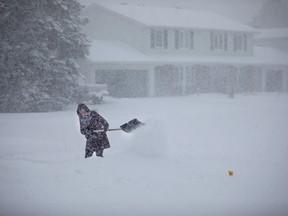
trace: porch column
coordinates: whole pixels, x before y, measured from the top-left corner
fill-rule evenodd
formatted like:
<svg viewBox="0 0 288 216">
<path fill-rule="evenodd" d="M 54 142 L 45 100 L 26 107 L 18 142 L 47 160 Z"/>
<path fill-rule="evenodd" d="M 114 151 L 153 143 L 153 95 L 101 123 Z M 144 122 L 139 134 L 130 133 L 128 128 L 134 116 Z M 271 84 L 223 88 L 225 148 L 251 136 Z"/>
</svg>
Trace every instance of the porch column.
<svg viewBox="0 0 288 216">
<path fill-rule="evenodd" d="M 239 93 L 240 91 L 240 66 L 239 65 L 235 68 L 237 68 L 236 79 L 236 85 L 235 92 Z"/>
<path fill-rule="evenodd" d="M 261 91 L 264 92 L 266 91 L 266 68 L 263 68 L 262 66 L 262 80 L 261 87 Z"/>
<path fill-rule="evenodd" d="M 186 93 L 186 68 L 181 68 L 181 71 L 180 71 L 182 74 L 182 83 L 181 86 L 182 84 L 181 93 L 183 95 L 187 94 Z"/>
<path fill-rule="evenodd" d="M 151 66 L 150 68 L 149 66 L 148 73 L 148 81 L 149 79 L 148 86 L 148 97 L 152 97 L 155 96 L 155 71 L 153 66 Z"/>
<path fill-rule="evenodd" d="M 282 84 L 283 88 L 282 89 L 283 92 L 288 92 L 288 69 L 286 69 L 282 71 L 282 76 L 283 74 L 282 81 L 283 83 Z"/>
</svg>

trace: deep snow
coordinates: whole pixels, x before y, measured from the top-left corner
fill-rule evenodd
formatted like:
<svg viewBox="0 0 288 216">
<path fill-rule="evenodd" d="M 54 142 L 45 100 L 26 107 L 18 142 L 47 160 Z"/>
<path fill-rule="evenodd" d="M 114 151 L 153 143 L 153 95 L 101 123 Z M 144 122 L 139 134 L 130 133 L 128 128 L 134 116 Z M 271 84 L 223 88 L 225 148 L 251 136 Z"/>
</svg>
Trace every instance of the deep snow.
<svg viewBox="0 0 288 216">
<path fill-rule="evenodd" d="M 96 110 L 109 121 L 110 128 L 114 128 L 136 117 L 147 124 L 130 134 L 120 131 L 108 133 L 112 147 L 104 152 L 104 158 L 93 157 L 84 160 L 85 137 L 80 134 L 78 118 L 76 114 L 76 105 L 68 107 L 65 111 L 48 113 L 0 114 L 0 142 L 1 146 L 0 157 L 0 216 L 7 216 L 69 216 L 79 215 L 86 216 L 154 216 L 185 215 L 206 216 L 240 216 L 247 215 L 288 216 L 288 129 L 288 94 L 266 93 L 260 94 L 236 95 L 234 100 L 220 94 L 195 95 L 182 97 L 122 99 L 106 98 L 104 105 L 88 106 Z M 233 178 L 228 175 L 228 169 L 235 171 Z"/>
</svg>

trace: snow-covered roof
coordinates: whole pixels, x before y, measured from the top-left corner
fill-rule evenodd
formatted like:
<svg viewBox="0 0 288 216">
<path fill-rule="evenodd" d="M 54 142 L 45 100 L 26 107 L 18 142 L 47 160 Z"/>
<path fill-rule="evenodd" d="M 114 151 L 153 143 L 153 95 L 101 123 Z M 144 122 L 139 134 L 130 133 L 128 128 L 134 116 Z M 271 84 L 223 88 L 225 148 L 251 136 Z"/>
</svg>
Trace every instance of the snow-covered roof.
<svg viewBox="0 0 288 216">
<path fill-rule="evenodd" d="M 260 33 L 256 36 L 254 37 L 258 39 L 263 38 L 284 38 L 284 37 L 288 38 L 288 28 L 273 28 L 271 29 L 258 29 L 258 30 Z"/>
<path fill-rule="evenodd" d="M 91 45 L 90 50 L 90 54 L 87 58 L 92 61 L 101 63 L 106 62 L 121 63 L 119 62 L 128 63 L 138 62 L 145 63 L 167 62 L 180 63 L 215 63 L 252 64 L 281 64 L 288 65 L 288 54 L 273 48 L 268 47 L 254 46 L 254 56 L 245 57 L 229 56 L 222 56 L 200 55 L 159 54 L 148 54 L 142 53 L 135 49 L 125 44 L 118 41 L 108 41 L 94 40 Z"/>
<path fill-rule="evenodd" d="M 180 27 L 185 28 L 210 29 L 227 30 L 237 31 L 256 32 L 256 29 L 249 26 L 209 11 L 199 11 L 187 9 L 178 8 L 156 7 L 141 5 L 119 4 L 96 3 L 89 6 L 91 11 L 95 7 L 99 7 L 99 5 L 105 8 L 132 19 L 143 24 L 150 26 Z"/>
</svg>

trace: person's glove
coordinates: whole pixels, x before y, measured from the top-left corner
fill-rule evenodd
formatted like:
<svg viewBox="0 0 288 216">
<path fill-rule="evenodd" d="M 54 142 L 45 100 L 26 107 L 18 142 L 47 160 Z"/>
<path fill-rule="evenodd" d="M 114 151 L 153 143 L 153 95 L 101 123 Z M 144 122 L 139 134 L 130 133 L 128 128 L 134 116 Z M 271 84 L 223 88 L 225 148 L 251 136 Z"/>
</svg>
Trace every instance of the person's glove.
<svg viewBox="0 0 288 216">
<path fill-rule="evenodd" d="M 102 130 L 93 130 L 93 132 L 98 133 L 104 132 L 103 128 Z"/>
</svg>

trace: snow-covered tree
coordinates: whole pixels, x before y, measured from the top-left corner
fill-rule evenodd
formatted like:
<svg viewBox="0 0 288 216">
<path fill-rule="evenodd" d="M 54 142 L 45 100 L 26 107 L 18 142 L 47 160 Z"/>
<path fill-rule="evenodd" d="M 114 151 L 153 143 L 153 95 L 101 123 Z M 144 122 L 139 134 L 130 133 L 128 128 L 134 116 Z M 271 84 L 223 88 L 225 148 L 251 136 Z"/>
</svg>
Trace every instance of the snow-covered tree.
<svg viewBox="0 0 288 216">
<path fill-rule="evenodd" d="M 263 5 L 262 9 L 259 12 L 253 19 L 250 24 L 255 27 L 258 28 L 275 28 L 288 27 L 288 1 L 286 0 L 267 0 Z"/>
<path fill-rule="evenodd" d="M 34 112 L 60 110 L 63 106 L 71 101 L 74 92 L 78 85 L 80 76 L 75 63 L 76 60 L 83 58 L 88 54 L 88 42 L 85 36 L 80 32 L 81 26 L 84 22 L 80 15 L 82 7 L 77 1 L 73 0 L 0 0 L 0 97 L 0 112 Z"/>
</svg>

